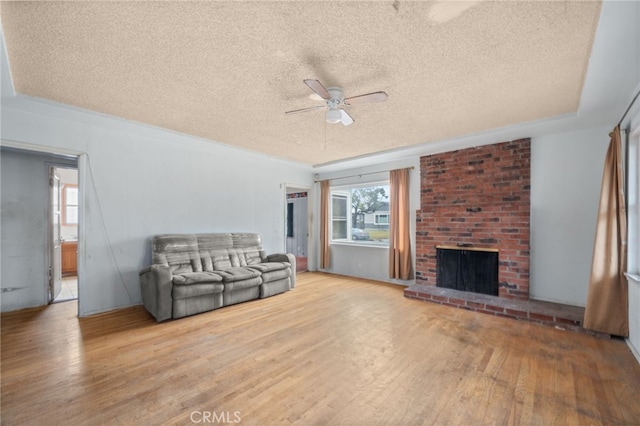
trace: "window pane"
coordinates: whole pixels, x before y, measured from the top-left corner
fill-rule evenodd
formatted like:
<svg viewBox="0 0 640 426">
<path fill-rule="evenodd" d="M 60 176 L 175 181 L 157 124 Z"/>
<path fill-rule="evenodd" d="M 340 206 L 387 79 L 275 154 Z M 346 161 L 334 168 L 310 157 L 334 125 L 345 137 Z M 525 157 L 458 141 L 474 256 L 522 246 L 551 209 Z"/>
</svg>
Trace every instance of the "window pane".
<svg viewBox="0 0 640 426">
<path fill-rule="evenodd" d="M 77 224 L 78 222 L 78 207 L 76 206 L 66 206 L 65 217 L 67 225 L 68 224 Z"/>
<path fill-rule="evenodd" d="M 332 216 L 334 219 L 339 218 L 346 219 L 347 215 L 347 197 L 335 195 L 332 198 Z"/>
<path fill-rule="evenodd" d="M 389 215 L 387 214 L 379 214 L 377 215 L 376 216 L 376 223 L 379 224 L 389 224 Z"/>
<path fill-rule="evenodd" d="M 76 187 L 67 187 L 65 188 L 66 192 L 66 204 L 69 205 L 78 205 L 78 188 Z"/>
<path fill-rule="evenodd" d="M 347 224 L 346 220 L 334 220 L 332 223 L 332 239 L 336 240 L 339 239 L 343 239 L 341 240 L 347 239 Z"/>
<path fill-rule="evenodd" d="M 347 196 L 332 194 L 332 239 L 341 240 L 347 239 L 347 231 L 348 227 L 347 218 Z"/>
</svg>

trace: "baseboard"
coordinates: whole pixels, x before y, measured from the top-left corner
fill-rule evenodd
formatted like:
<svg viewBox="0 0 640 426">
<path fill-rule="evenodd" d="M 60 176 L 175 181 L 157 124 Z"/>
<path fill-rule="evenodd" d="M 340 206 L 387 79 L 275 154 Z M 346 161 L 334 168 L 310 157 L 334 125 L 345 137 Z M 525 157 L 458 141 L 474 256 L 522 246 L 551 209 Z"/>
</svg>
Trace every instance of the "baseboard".
<svg viewBox="0 0 640 426">
<path fill-rule="evenodd" d="M 625 341 L 630 350 L 640 365 L 640 352 L 636 349 L 628 338 L 625 338 Z"/>
</svg>

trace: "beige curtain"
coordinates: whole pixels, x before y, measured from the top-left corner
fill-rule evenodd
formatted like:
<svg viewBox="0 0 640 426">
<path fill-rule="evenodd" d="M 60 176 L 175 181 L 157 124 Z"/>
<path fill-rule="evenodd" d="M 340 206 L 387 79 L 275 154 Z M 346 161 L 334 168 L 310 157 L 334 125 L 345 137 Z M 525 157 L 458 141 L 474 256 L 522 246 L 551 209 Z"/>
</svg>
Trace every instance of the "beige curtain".
<svg viewBox="0 0 640 426">
<path fill-rule="evenodd" d="M 328 269 L 330 265 L 330 255 L 329 244 L 330 238 L 329 233 L 330 225 L 329 227 L 330 215 L 330 184 L 328 180 L 320 181 L 321 187 L 320 215 L 321 213 L 320 221 L 320 269 Z"/>
<path fill-rule="evenodd" d="M 627 251 L 626 240 L 626 217 L 623 181 L 620 129 L 617 125 L 611 134 L 611 141 L 606 155 L 596 230 L 596 234 L 589 290 L 584 320 L 584 327 L 592 330 L 619 336 L 628 336 L 628 285 L 625 276 Z"/>
<path fill-rule="evenodd" d="M 409 202 L 409 168 L 390 171 L 390 230 L 389 253 L 389 275 L 391 279 L 398 279 L 407 280 L 412 278 L 412 261 L 410 241 Z"/>
</svg>

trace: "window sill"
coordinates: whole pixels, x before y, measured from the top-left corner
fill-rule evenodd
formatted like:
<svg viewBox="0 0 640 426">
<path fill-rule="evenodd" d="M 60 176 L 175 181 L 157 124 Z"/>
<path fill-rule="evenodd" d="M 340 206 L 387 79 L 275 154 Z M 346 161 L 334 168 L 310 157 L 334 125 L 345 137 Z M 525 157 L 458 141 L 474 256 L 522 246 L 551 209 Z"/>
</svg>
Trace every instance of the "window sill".
<svg viewBox="0 0 640 426">
<path fill-rule="evenodd" d="M 629 281 L 633 281 L 637 283 L 638 284 L 640 284 L 640 276 L 639 274 L 629 273 L 625 273 L 625 275 L 628 279 Z"/>
<path fill-rule="evenodd" d="M 337 241 L 332 241 L 329 245 L 343 246 L 360 247 L 375 248 L 388 249 L 389 247 L 388 245 L 371 243 L 358 242 L 354 242 L 344 241 L 345 242 Z"/>
</svg>

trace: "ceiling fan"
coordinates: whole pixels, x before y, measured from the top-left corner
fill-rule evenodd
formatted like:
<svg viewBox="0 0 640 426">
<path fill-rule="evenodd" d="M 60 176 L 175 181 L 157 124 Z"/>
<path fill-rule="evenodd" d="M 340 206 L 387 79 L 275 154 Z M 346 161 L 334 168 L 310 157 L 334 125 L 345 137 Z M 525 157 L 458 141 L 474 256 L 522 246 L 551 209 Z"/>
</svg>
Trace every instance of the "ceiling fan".
<svg viewBox="0 0 640 426">
<path fill-rule="evenodd" d="M 304 83 L 326 103 L 322 105 L 295 110 L 285 112 L 286 115 L 322 109 L 326 109 L 326 113 L 325 118 L 327 122 L 335 124 L 340 122 L 345 126 L 352 124 L 355 120 L 341 107 L 367 103 L 382 102 L 386 101 L 388 96 L 384 91 L 380 91 L 346 98 L 344 98 L 343 91 L 340 87 L 333 87 L 325 88 L 318 80 L 310 79 L 305 79 Z"/>
</svg>

